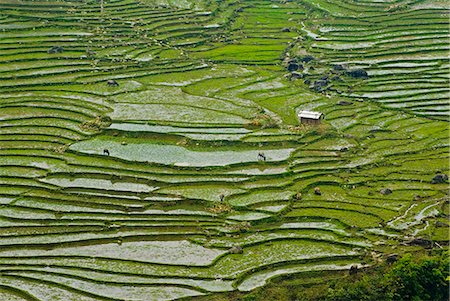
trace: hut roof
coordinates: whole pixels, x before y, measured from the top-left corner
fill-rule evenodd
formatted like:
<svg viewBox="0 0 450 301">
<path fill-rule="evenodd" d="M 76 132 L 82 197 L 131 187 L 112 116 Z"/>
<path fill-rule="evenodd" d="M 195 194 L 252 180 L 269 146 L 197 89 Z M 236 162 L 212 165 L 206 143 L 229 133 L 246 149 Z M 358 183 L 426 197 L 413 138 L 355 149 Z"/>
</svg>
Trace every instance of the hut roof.
<svg viewBox="0 0 450 301">
<path fill-rule="evenodd" d="M 301 111 L 298 113 L 298 117 L 301 118 L 316 119 L 320 119 L 323 115 L 323 113 L 310 111 Z"/>
</svg>

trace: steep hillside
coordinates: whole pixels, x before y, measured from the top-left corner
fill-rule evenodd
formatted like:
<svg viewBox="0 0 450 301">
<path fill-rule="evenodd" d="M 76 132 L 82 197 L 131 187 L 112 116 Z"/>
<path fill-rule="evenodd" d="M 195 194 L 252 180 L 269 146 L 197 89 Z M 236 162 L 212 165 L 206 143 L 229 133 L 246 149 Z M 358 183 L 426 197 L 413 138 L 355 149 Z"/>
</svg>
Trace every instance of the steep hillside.
<svg viewBox="0 0 450 301">
<path fill-rule="evenodd" d="M 448 181 L 435 176 L 449 173 L 448 3 L 436 1 L 398 1 L 304 0 L 300 1 L 238 0 L 209 1 L 169 0 L 125 0 L 101 1 L 34 1 L 2 0 L 0 10 L 0 300 L 166 300 L 233 291 L 250 291 L 281 275 L 360 268 L 378 263 L 391 253 L 412 252 L 423 247 L 448 247 Z M 318 127 L 299 125 L 297 113 L 300 109 L 324 112 L 325 121 Z"/>
</svg>

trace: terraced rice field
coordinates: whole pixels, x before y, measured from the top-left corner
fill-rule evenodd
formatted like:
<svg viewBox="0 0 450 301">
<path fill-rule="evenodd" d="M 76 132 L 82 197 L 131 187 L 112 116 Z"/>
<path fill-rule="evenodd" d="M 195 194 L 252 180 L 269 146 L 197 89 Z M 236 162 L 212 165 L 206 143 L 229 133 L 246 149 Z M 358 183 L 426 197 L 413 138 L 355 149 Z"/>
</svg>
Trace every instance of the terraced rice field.
<svg viewBox="0 0 450 301">
<path fill-rule="evenodd" d="M 0 13 L 0 300 L 171 300 L 238 290 L 248 292 L 279 276 L 317 271 L 348 270 L 352 265 L 369 266 L 396 250 L 421 248 L 404 244 L 413 237 L 423 237 L 448 247 L 448 183 L 431 183 L 436 173 L 449 173 L 448 2 L 431 0 L 356 1 L 346 0 L 259 1 L 121 0 L 105 1 L 102 10 L 98 1 L 35 1 L 1 0 Z M 299 126 L 296 114 L 300 109 L 324 112 L 326 120 L 319 127 Z M 364 76 L 354 76 L 353 70 L 364 69 Z M 266 154 L 267 161 L 258 161 L 259 152 Z M 385 187 L 393 191 L 389 195 L 379 193 Z M 321 195 L 314 194 L 314 187 L 320 187 Z"/>
</svg>

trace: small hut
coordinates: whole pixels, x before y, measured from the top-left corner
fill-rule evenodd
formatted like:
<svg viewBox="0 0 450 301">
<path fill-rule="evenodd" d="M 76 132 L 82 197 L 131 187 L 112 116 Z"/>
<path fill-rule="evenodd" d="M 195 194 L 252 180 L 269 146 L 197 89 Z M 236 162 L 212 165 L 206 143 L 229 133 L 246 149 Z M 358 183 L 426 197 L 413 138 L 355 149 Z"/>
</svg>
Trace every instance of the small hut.
<svg viewBox="0 0 450 301">
<path fill-rule="evenodd" d="M 316 125 L 320 124 L 322 119 L 324 118 L 324 114 L 319 112 L 305 111 L 301 111 L 298 113 L 298 117 L 301 124 L 307 124 Z"/>
</svg>

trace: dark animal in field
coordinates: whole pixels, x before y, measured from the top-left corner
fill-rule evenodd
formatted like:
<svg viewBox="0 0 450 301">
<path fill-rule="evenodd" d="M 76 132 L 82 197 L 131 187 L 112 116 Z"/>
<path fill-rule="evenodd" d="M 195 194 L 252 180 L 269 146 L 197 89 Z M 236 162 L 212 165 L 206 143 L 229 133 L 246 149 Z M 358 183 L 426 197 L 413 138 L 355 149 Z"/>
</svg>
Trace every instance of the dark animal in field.
<svg viewBox="0 0 450 301">
<path fill-rule="evenodd" d="M 288 27 L 284 28 L 280 31 L 285 32 L 290 32 L 291 31 L 290 28 L 286 28 Z"/>
<path fill-rule="evenodd" d="M 108 149 L 104 149 L 103 152 L 104 155 L 110 156 L 110 153 Z"/>
<path fill-rule="evenodd" d="M 48 49 L 47 53 L 51 54 L 62 53 L 64 50 L 64 48 L 60 46 L 55 46 L 51 47 L 50 49 Z"/>
<path fill-rule="evenodd" d="M 107 83 L 108 86 L 115 86 L 115 87 L 119 86 L 118 82 L 114 80 L 108 80 Z"/>
<path fill-rule="evenodd" d="M 262 152 L 259 152 L 258 155 L 258 160 L 261 161 L 266 161 L 267 159 L 266 155 Z"/>
<path fill-rule="evenodd" d="M 219 195 L 220 201 L 223 202 L 225 197 L 225 196 L 223 193 Z"/>
<path fill-rule="evenodd" d="M 352 265 L 350 268 L 349 273 L 350 275 L 354 275 L 358 273 L 358 267 L 356 265 Z"/>
</svg>

